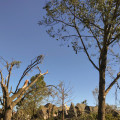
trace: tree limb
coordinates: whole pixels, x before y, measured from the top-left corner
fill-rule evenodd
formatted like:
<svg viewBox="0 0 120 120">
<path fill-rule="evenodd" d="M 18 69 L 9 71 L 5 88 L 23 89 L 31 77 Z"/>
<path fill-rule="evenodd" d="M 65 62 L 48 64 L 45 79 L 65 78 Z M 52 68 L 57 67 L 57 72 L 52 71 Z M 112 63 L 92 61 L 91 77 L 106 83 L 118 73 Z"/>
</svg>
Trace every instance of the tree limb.
<svg viewBox="0 0 120 120">
<path fill-rule="evenodd" d="M 109 45 L 116 41 L 117 38 L 120 37 L 120 33 L 116 35 L 115 38 L 111 38 L 114 39 L 107 44 Z"/>
<path fill-rule="evenodd" d="M 18 90 L 18 92 L 16 92 L 16 93 L 12 95 L 10 99 L 13 100 L 23 93 L 25 93 L 36 81 L 37 83 L 38 78 L 48 73 L 48 70 L 47 72 L 42 74 L 42 73 L 39 74 L 36 79 L 27 86 L 26 87 L 26 83 L 24 83 L 23 87 Z"/>
<path fill-rule="evenodd" d="M 85 21 L 84 21 L 79 17 L 74 14 L 71 10 L 70 7 L 68 7 L 65 3 L 65 5 L 72 15 L 79 20 L 84 23 L 88 23 L 101 30 L 101 31 L 105 30 L 103 29 L 97 25 L 93 23 L 89 20 L 89 22 Z"/>
<path fill-rule="evenodd" d="M 53 18 L 54 21 L 59 22 L 71 27 L 75 27 L 74 26 L 65 22 L 61 20 L 55 19 Z"/>
<path fill-rule="evenodd" d="M 39 74 L 37 78 L 26 87 L 25 90 L 26 92 L 38 79 L 38 78 L 44 75 L 48 74 L 48 69 L 46 72 L 42 74 L 42 73 Z"/>
<path fill-rule="evenodd" d="M 13 67 L 12 63 L 9 70 L 9 71 L 7 84 L 7 89 L 9 86 L 9 84 L 11 73 Z"/>
<path fill-rule="evenodd" d="M 120 77 L 120 71 L 117 75 L 117 77 L 112 81 L 114 82 L 111 82 L 107 89 L 105 91 L 105 95 L 107 95 L 107 94 L 110 90 L 112 87 L 117 81 Z"/>
<path fill-rule="evenodd" d="M 1 78 L 1 82 L 3 85 L 3 79 L 4 81 L 2 71 L 0 71 Z"/>
<path fill-rule="evenodd" d="M 75 28 L 78 34 L 82 44 L 84 48 L 84 50 L 89 60 L 95 68 L 99 71 L 99 69 L 95 64 L 90 57 L 88 52 L 86 48 L 82 38 L 78 29 L 77 26 Z"/>
<path fill-rule="evenodd" d="M 96 41 L 100 51 L 101 51 L 101 48 L 100 43 L 96 36 L 93 32 L 90 26 L 89 28 L 93 35 Z"/>
<path fill-rule="evenodd" d="M 28 66 L 24 72 L 23 73 L 23 74 L 20 79 L 16 88 L 15 93 L 16 93 L 21 82 L 21 81 L 26 75 L 30 70 L 38 64 L 41 63 L 44 57 L 45 56 L 41 55 L 37 57 L 33 63 L 32 60 L 30 65 L 28 65 Z"/>
</svg>

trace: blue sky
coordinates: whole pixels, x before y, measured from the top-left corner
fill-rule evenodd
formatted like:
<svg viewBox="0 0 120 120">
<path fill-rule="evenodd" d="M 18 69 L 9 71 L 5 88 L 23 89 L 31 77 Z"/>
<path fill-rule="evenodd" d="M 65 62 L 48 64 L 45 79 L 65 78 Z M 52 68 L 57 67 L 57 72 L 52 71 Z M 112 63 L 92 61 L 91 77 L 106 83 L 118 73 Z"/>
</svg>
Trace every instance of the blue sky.
<svg viewBox="0 0 120 120">
<path fill-rule="evenodd" d="M 98 73 L 89 62 L 85 54 L 81 52 L 80 53 L 76 55 L 72 49 L 65 46 L 60 46 L 61 43 L 57 41 L 54 39 L 50 38 L 46 32 L 46 27 L 44 26 L 40 26 L 37 24 L 40 19 L 42 19 L 42 17 L 45 13 L 45 12 L 42 8 L 46 1 L 40 0 L 0 0 L 0 56 L 9 61 L 15 60 L 19 60 L 22 61 L 20 68 L 13 71 L 11 80 L 14 87 L 17 83 L 24 69 L 25 69 L 32 59 L 41 54 L 45 54 L 45 58 L 42 65 L 40 65 L 41 70 L 45 73 L 48 68 L 49 74 L 45 75 L 45 80 L 47 84 L 53 84 L 55 85 L 59 83 L 59 80 L 64 81 L 66 85 L 70 83 L 70 86 L 73 87 L 73 101 L 75 104 L 81 102 L 86 99 L 88 103 L 88 105 L 94 105 L 95 101 L 92 94 L 92 89 L 93 91 L 96 86 L 98 86 L 98 82 L 99 78 Z M 106 102 L 110 104 L 115 104 L 114 97 L 115 88 L 113 87 L 109 94 L 108 93 Z M 33 74 L 34 73 L 30 73 L 30 75 L 25 77 L 26 78 L 22 81 L 24 82 L 25 80 L 30 78 Z M 22 82 L 21 85 L 23 84 Z"/>
</svg>

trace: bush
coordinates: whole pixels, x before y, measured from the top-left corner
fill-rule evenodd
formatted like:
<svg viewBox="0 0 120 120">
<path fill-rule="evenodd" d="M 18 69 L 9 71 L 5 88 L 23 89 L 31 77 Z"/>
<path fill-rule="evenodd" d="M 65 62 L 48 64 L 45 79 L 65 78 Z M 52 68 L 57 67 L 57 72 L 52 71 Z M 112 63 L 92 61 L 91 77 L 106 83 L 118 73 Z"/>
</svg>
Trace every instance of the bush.
<svg viewBox="0 0 120 120">
<path fill-rule="evenodd" d="M 93 113 L 89 113 L 91 114 L 84 114 L 79 117 L 78 120 L 97 120 L 97 114 Z"/>
<path fill-rule="evenodd" d="M 111 114 L 106 114 L 105 118 L 106 116 L 106 120 L 120 120 L 120 116 L 116 117 L 115 117 Z"/>
</svg>

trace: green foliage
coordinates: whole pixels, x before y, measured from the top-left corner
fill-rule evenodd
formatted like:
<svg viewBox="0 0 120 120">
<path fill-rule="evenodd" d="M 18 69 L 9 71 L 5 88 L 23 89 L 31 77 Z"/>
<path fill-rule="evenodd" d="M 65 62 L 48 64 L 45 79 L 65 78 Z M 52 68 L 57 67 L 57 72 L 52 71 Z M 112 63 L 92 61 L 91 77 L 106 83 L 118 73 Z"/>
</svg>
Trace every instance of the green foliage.
<svg viewBox="0 0 120 120">
<path fill-rule="evenodd" d="M 93 113 L 89 113 L 91 114 L 84 114 L 82 115 L 78 118 L 75 120 L 98 120 L 97 116 L 98 118 L 97 114 Z M 115 117 L 111 114 L 106 114 L 105 118 L 107 119 L 105 120 L 119 120 L 120 118 L 120 116 L 116 117 Z"/>
<path fill-rule="evenodd" d="M 40 77 L 39 77 L 37 82 L 30 88 L 28 92 L 31 92 L 27 95 L 27 99 L 28 97 L 29 99 L 34 101 L 35 99 L 36 103 L 38 100 L 38 102 L 42 100 L 44 96 L 45 97 L 48 93 L 48 89 L 44 86 L 46 86 L 46 83 L 44 81 L 44 77 L 42 76 Z M 30 82 L 34 81 L 38 75 L 34 76 L 30 79 Z"/>
<path fill-rule="evenodd" d="M 116 117 L 115 117 L 111 114 L 106 114 L 106 117 L 105 115 L 106 120 L 120 120 L 120 116 Z"/>
<path fill-rule="evenodd" d="M 90 113 L 92 114 L 84 114 L 79 117 L 78 120 L 97 120 L 97 114 Z"/>
<path fill-rule="evenodd" d="M 18 68 L 20 65 L 21 61 L 13 61 L 11 64 L 13 67 L 15 64 Z"/>
<path fill-rule="evenodd" d="M 87 105 L 87 100 L 85 100 L 80 103 L 83 104 Z"/>
<path fill-rule="evenodd" d="M 19 117 L 20 113 L 22 118 L 22 116 L 26 118 L 27 118 L 28 114 L 30 118 L 34 115 L 35 115 L 38 109 L 39 105 L 40 105 L 42 100 L 47 96 L 49 95 L 48 90 L 46 87 L 46 82 L 45 84 L 44 77 L 42 76 L 40 77 L 39 77 L 37 82 L 31 87 L 30 88 L 24 96 L 20 103 L 19 103 L 17 107 L 18 111 L 19 112 L 17 112 Z M 30 79 L 30 82 L 34 81 L 38 75 L 36 75 L 34 76 Z"/>
<path fill-rule="evenodd" d="M 47 4 L 43 7 L 46 11 L 46 16 L 43 17 L 43 20 L 39 21 L 39 25 L 47 25 L 48 29 L 47 32 L 51 37 L 56 38 L 56 40 L 63 40 L 68 47 L 72 45 L 73 50 L 77 53 L 82 50 L 87 50 L 89 54 L 90 57 L 94 57 L 94 59 L 96 55 L 96 58 L 100 57 L 100 51 L 103 46 L 105 35 L 107 39 L 107 45 L 110 45 L 108 51 L 113 55 L 112 51 L 111 53 L 112 48 L 115 44 L 115 43 L 119 42 L 120 36 L 120 26 L 119 22 L 120 18 L 120 1 L 118 0 L 54 0 L 47 2 Z M 114 53 L 114 56 L 111 56 L 118 62 L 119 60 L 118 53 Z M 91 52 L 90 48 L 95 49 L 97 50 Z M 111 61 L 113 64 L 113 59 L 112 61 Z"/>
<path fill-rule="evenodd" d="M 46 14 L 47 15 L 42 18 L 44 19 L 39 22 L 40 25 L 47 25 L 48 27 L 47 33 L 52 37 L 57 39 L 58 40 L 62 40 L 68 46 L 72 45 L 71 46 L 75 52 L 76 54 L 81 51 L 84 51 L 87 56 L 89 60 L 96 70 L 98 70 L 100 74 L 98 75 L 100 76 L 99 83 L 100 83 L 99 88 L 99 104 L 99 111 L 101 110 L 101 112 L 99 112 L 99 117 L 101 117 L 100 114 L 102 115 L 102 108 L 105 109 L 105 105 L 101 105 L 105 103 L 101 98 L 104 97 L 104 91 L 106 95 L 118 79 L 112 79 L 114 80 L 108 89 L 104 87 L 106 82 L 106 75 L 109 74 L 111 78 L 111 72 L 112 72 L 114 68 L 119 69 L 118 65 L 120 60 L 119 50 L 120 46 L 120 0 L 52 0 L 54 1 L 47 2 L 46 6 L 43 8 L 46 10 Z M 102 81 L 105 80 L 104 82 Z"/>
</svg>

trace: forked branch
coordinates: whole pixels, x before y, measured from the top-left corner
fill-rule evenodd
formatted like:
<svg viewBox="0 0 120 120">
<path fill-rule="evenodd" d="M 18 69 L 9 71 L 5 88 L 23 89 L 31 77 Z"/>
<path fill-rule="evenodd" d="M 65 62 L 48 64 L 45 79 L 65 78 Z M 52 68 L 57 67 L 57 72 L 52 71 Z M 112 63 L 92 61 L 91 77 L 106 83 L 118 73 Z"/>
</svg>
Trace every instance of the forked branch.
<svg viewBox="0 0 120 120">
<path fill-rule="evenodd" d="M 27 91 L 30 87 L 37 82 L 37 81 L 39 78 L 40 77 L 47 74 L 48 73 L 48 70 L 45 73 L 40 73 L 35 80 L 28 85 L 28 80 L 26 80 L 24 84 L 23 87 L 18 90 L 15 94 L 12 95 L 10 99 L 11 99 L 11 101 L 13 101 L 12 103 L 12 107 L 14 107 L 14 105 L 16 105 L 21 100 L 24 94 L 27 92 Z M 12 100 L 16 99 L 15 101 Z M 27 86 L 28 85 L 28 86 Z M 17 98 L 17 99 L 16 98 Z"/>
<path fill-rule="evenodd" d="M 16 88 L 15 93 L 16 93 L 20 84 L 22 80 L 26 75 L 26 73 L 27 75 L 30 70 L 31 72 L 31 69 L 35 67 L 37 64 L 42 63 L 42 61 L 44 57 L 45 56 L 41 55 L 36 58 L 35 59 L 33 62 L 32 60 L 30 65 L 28 65 L 28 66 L 23 73 L 23 74 L 20 79 Z"/>
</svg>

